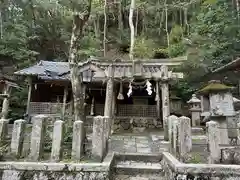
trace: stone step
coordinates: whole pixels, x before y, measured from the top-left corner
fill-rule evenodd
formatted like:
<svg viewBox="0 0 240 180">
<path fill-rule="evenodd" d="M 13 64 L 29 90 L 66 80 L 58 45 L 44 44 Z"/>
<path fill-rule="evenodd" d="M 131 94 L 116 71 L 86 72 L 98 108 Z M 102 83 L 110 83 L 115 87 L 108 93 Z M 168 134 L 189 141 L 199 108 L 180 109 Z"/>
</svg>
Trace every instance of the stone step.
<svg viewBox="0 0 240 180">
<path fill-rule="evenodd" d="M 156 176 L 161 174 L 162 172 L 162 167 L 160 163 L 149 163 L 138 161 L 139 162 L 133 161 L 120 161 L 114 166 L 114 170 L 116 174 L 126 175 L 130 175 L 132 176 L 141 174 L 144 175 L 154 175 Z"/>
<path fill-rule="evenodd" d="M 192 130 L 191 128 L 192 131 L 191 130 L 193 137 L 195 135 L 204 135 L 205 133 L 204 129 L 201 127 L 192 127 Z"/>
<path fill-rule="evenodd" d="M 165 180 L 165 177 L 160 177 L 162 176 L 158 174 L 154 175 L 150 175 L 149 174 L 145 175 L 138 175 L 134 176 L 128 175 L 117 175 L 113 176 L 113 180 Z"/>
<path fill-rule="evenodd" d="M 152 153 L 148 154 L 144 153 L 145 154 L 139 153 L 115 153 L 115 162 L 126 161 L 144 162 L 147 163 L 149 162 L 154 163 L 160 163 L 160 162 L 162 159 L 162 153 L 158 153 L 156 154 Z"/>
</svg>

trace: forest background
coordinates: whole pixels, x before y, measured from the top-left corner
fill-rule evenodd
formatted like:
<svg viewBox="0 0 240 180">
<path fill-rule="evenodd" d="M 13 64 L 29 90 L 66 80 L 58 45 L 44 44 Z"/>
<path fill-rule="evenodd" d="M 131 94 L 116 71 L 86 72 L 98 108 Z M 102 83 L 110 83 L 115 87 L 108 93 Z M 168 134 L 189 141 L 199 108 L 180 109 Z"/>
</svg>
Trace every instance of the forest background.
<svg viewBox="0 0 240 180">
<path fill-rule="evenodd" d="M 238 0 L 136 0 L 136 5 L 133 14 L 134 33 L 135 41 L 133 49 L 133 54 L 134 58 L 142 58 L 146 59 L 175 57 L 187 55 L 188 59 L 182 66 L 174 70 L 184 72 L 185 78 L 173 85 L 176 95 L 186 101 L 190 96 L 201 84 L 201 77 L 216 68 L 239 57 L 240 51 L 240 9 Z M 23 68 L 42 60 L 47 60 L 68 61 L 73 21 L 73 13 L 76 8 L 80 11 L 85 9 L 85 0 L 0 0 L 0 50 L 1 70 L 8 64 L 15 70 Z M 131 0 L 91 0 L 91 9 L 88 20 L 85 24 L 82 37 L 77 40 L 77 61 L 84 60 L 90 56 L 104 57 L 108 59 L 120 58 L 129 59 L 130 36 L 129 19 L 129 13 Z M 25 112 L 27 97 L 27 88 L 19 90 L 14 90 L 11 99 L 11 110 L 10 114 L 12 118 L 17 118 Z M 9 71 L 2 73 L 11 73 Z"/>
</svg>

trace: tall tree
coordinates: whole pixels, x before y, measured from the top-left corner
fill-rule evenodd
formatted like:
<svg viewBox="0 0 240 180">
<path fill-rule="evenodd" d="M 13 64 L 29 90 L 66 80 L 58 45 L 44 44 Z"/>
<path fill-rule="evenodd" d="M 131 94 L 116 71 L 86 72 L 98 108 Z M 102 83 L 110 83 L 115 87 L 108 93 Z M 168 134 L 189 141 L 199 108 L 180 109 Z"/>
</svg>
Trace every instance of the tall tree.
<svg viewBox="0 0 240 180">
<path fill-rule="evenodd" d="M 131 32 L 130 39 L 130 46 L 129 57 L 132 62 L 133 66 L 133 73 L 135 73 L 134 70 L 134 54 L 133 49 L 134 51 L 135 36 L 134 25 L 133 21 L 133 17 L 135 6 L 135 0 L 131 0 L 131 2 L 129 14 L 129 18 L 130 34 Z"/>
<path fill-rule="evenodd" d="M 77 54 L 79 46 L 79 40 L 83 37 L 83 33 L 84 27 L 89 18 L 91 12 L 91 8 L 92 0 L 83 0 L 80 11 L 73 3 L 74 10 L 73 8 L 73 23 L 71 39 L 69 51 L 69 59 L 71 80 L 72 88 L 74 103 L 74 119 L 75 121 L 80 120 L 84 121 L 84 96 L 85 92 L 83 90 L 81 75 L 79 75 L 78 66 L 78 58 Z"/>
</svg>

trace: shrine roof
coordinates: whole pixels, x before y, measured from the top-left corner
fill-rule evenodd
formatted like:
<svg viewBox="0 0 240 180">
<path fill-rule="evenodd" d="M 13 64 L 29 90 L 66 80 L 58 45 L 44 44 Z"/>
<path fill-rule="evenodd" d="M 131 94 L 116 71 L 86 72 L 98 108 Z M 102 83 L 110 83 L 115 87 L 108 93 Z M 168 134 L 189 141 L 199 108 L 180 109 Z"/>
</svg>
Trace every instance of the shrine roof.
<svg viewBox="0 0 240 180">
<path fill-rule="evenodd" d="M 37 76 L 41 79 L 50 80 L 69 80 L 70 78 L 69 74 L 70 72 L 70 67 L 68 62 L 64 62 L 48 61 L 41 60 L 36 64 L 27 68 L 18 71 L 14 73 L 15 75 L 22 76 Z M 86 64 L 90 64 L 94 65 L 106 73 L 110 65 L 114 65 L 114 77 L 118 78 L 123 77 L 130 77 L 132 74 L 132 61 L 128 61 L 117 60 L 113 61 L 105 60 L 101 59 L 92 58 L 84 62 L 80 62 L 77 66 L 82 67 L 86 65 Z M 142 66 L 142 69 L 144 76 L 151 77 L 152 73 L 156 73 L 161 72 L 161 67 L 164 65 L 171 66 L 175 65 L 179 65 L 187 58 L 185 57 L 178 57 L 180 58 L 166 59 L 142 60 L 140 61 Z"/>
<path fill-rule="evenodd" d="M 230 62 L 212 71 L 212 73 L 218 73 L 227 71 L 232 70 L 239 70 L 240 68 L 240 58 L 237 58 L 237 59 Z"/>
</svg>

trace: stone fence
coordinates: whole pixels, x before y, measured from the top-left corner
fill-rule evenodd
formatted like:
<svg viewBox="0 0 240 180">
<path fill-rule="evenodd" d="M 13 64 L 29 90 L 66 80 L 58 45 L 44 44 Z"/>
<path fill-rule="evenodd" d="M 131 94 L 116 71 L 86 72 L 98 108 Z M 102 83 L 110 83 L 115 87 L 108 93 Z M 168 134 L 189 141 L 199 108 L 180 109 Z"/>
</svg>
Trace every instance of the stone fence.
<svg viewBox="0 0 240 180">
<path fill-rule="evenodd" d="M 170 152 L 177 158 L 182 162 L 188 162 L 191 160 L 194 153 L 193 149 L 193 145 L 197 145 L 194 147 L 203 151 L 203 145 L 206 152 L 201 152 L 206 156 L 204 163 L 215 164 L 236 164 L 240 165 L 240 123 L 238 123 L 238 127 L 221 127 L 219 123 L 215 121 L 210 121 L 206 123 L 206 131 L 205 140 L 204 144 L 194 144 L 193 141 L 191 122 L 191 119 L 183 116 L 179 118 L 175 116 L 170 116 L 168 120 L 169 126 L 168 124 L 169 129 L 168 129 L 170 145 Z M 198 153 L 201 151 L 197 151 Z"/>
<path fill-rule="evenodd" d="M 63 160 L 63 142 L 66 135 L 64 132 L 66 128 L 64 125 L 64 121 L 60 120 L 57 120 L 54 122 L 51 134 L 51 142 L 46 142 L 48 123 L 50 117 L 43 115 L 38 115 L 33 117 L 33 121 L 31 132 L 28 132 L 26 128 L 26 120 L 16 120 L 13 127 L 12 132 L 10 139 L 9 146 L 7 146 L 7 154 L 16 159 L 22 159 L 22 154 L 24 146 L 24 140 L 29 133 L 31 133 L 30 138 L 30 145 L 29 152 L 26 159 L 29 161 L 43 161 L 43 159 L 52 162 L 58 162 Z M 94 118 L 93 123 L 93 127 L 91 151 L 91 159 L 97 162 L 102 162 L 107 152 L 107 145 L 110 132 L 110 119 L 107 117 L 98 116 Z M 75 162 L 78 162 L 82 160 L 85 153 L 86 135 L 84 127 L 84 123 L 81 121 L 74 121 L 72 129 L 70 135 L 70 140 L 68 148 L 71 152 L 70 159 Z M 0 122 L 0 146 L 1 148 L 6 144 L 8 131 L 8 121 L 1 119 Z M 50 152 L 46 153 L 44 150 L 46 143 L 50 143 Z M 47 155 L 48 159 L 44 159 Z"/>
<path fill-rule="evenodd" d="M 236 180 L 240 179 L 240 166 L 238 165 L 231 165 L 209 164 L 186 164 L 181 162 L 177 160 L 174 156 L 167 152 L 163 152 L 163 158 L 161 162 L 164 173 L 164 178 L 167 180 L 220 180 Z"/>
</svg>

